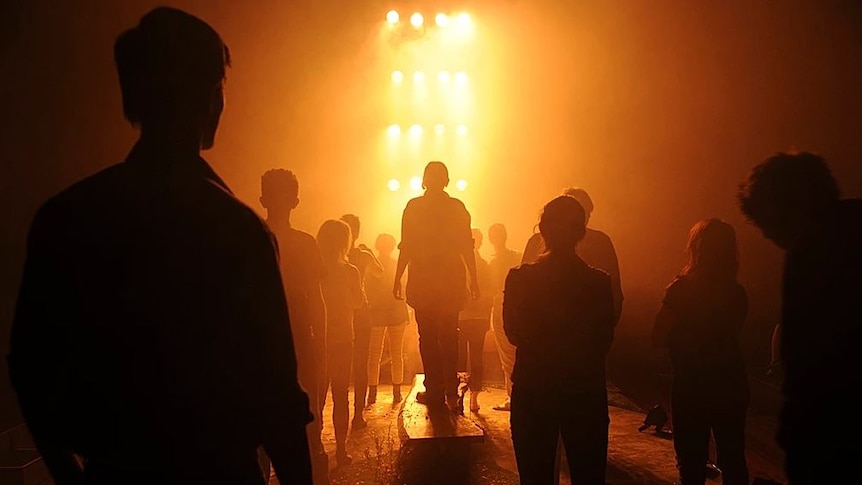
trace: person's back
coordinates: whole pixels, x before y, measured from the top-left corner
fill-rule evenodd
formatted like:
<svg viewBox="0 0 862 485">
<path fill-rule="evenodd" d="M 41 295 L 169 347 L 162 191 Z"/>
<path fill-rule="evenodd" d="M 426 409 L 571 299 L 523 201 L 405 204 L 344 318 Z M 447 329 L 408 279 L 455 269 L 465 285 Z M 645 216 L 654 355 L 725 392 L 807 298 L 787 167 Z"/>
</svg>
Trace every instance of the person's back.
<svg viewBox="0 0 862 485">
<path fill-rule="evenodd" d="M 327 309 L 327 345 L 334 343 L 353 343 L 353 332 L 354 312 L 365 300 L 358 277 L 359 272 L 357 268 L 348 262 L 329 263 L 326 267 L 327 273 L 321 284 Z"/>
</svg>

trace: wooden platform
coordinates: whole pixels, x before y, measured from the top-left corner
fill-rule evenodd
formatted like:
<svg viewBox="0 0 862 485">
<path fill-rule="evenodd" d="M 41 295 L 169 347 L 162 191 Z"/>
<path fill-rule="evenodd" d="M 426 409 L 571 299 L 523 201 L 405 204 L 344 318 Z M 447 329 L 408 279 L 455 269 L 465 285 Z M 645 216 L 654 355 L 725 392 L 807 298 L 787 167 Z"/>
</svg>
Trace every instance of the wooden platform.
<svg viewBox="0 0 862 485">
<path fill-rule="evenodd" d="M 424 374 L 417 374 L 410 392 L 404 401 L 398 419 L 400 435 L 405 444 L 420 442 L 438 442 L 480 443 L 484 441 L 485 433 L 483 429 L 476 421 L 465 415 L 459 415 L 446 411 L 429 413 L 426 406 L 415 401 L 417 393 L 424 390 Z"/>
</svg>

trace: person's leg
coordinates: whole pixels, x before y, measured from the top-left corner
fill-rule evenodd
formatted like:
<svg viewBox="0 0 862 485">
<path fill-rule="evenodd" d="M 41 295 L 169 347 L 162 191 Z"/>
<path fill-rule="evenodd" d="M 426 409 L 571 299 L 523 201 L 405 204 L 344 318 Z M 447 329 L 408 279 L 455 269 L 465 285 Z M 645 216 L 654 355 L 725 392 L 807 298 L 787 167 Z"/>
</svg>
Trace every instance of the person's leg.
<svg viewBox="0 0 862 485">
<path fill-rule="evenodd" d="M 368 363 L 367 370 L 369 390 L 368 400 L 367 404 L 372 404 L 376 402 L 376 390 L 379 383 L 380 363 L 382 357 L 384 344 L 384 337 L 387 327 L 383 326 L 371 326 L 370 339 Z"/>
<path fill-rule="evenodd" d="M 605 392 L 597 392 L 593 394 L 572 394 L 560 400 L 566 404 L 566 408 L 560 410 L 561 420 L 561 439 L 567 460 L 572 485 L 604 485 L 606 476 L 609 420 L 607 397 Z"/>
<path fill-rule="evenodd" d="M 745 430 L 746 410 L 744 406 L 737 409 L 726 410 L 715 414 L 712 420 L 712 430 L 716 446 L 717 464 L 722 472 L 722 485 L 749 485 L 749 474 L 745 454 Z"/>
<path fill-rule="evenodd" d="M 439 327 L 438 335 L 441 360 L 440 366 L 441 372 L 441 380 L 447 397 L 451 399 L 457 399 L 459 383 L 457 372 L 458 346 L 458 310 L 441 312 L 438 323 Z"/>
<path fill-rule="evenodd" d="M 560 429 L 551 401 L 557 397 L 545 397 L 537 400 L 533 391 L 520 388 L 516 385 L 513 389 L 512 398 L 512 410 L 510 421 L 513 446 L 521 485 L 551 485 L 554 481 L 554 463 L 558 438 Z"/>
<path fill-rule="evenodd" d="M 352 346 L 350 342 L 336 344 L 330 344 L 329 353 L 329 373 L 331 380 L 331 389 L 333 405 L 332 418 L 336 443 L 336 459 L 339 465 L 348 464 L 350 460 L 346 452 L 346 443 L 349 425 L 349 389 L 352 353 Z"/>
<path fill-rule="evenodd" d="M 354 398 L 354 412 L 353 425 L 354 429 L 365 427 L 366 424 L 363 418 L 363 413 L 366 403 L 366 395 L 368 384 L 368 366 L 371 326 L 370 313 L 366 310 L 355 312 L 354 324 L 353 366 Z"/>
<path fill-rule="evenodd" d="M 469 360 L 468 355 L 469 351 L 468 346 L 468 328 L 469 320 L 459 320 L 458 325 L 458 347 L 457 372 L 467 372 L 469 368 Z"/>
<path fill-rule="evenodd" d="M 428 403 L 439 404 L 443 399 L 445 392 L 445 386 L 442 369 L 442 356 L 439 343 L 440 335 L 440 323 L 438 313 L 432 309 L 416 310 L 416 317 L 419 335 L 419 348 L 425 376 L 424 384 L 426 393 L 424 397 Z"/>
<path fill-rule="evenodd" d="M 494 307 L 491 324 L 498 354 L 503 372 L 507 395 L 511 397 L 512 384 L 511 381 L 511 374 L 514 366 L 516 349 L 508 340 L 503 329 L 502 312 L 502 305 L 498 303 Z M 507 410 L 507 403 L 503 403 L 494 409 Z"/>
<path fill-rule="evenodd" d="M 390 326 L 386 328 L 386 332 L 389 344 L 391 365 L 391 371 L 393 390 L 393 403 L 397 403 L 401 401 L 401 386 L 404 380 L 404 355 L 403 348 L 406 323 L 399 324 L 401 325 Z"/>
<path fill-rule="evenodd" d="M 676 455 L 681 485 L 704 485 L 706 478 L 706 467 L 709 456 L 710 430 L 708 419 L 700 402 L 703 394 L 695 386 L 684 384 L 674 383 L 672 391 L 671 408 L 671 416 L 674 434 L 673 442 Z"/>
<path fill-rule="evenodd" d="M 470 321 L 467 338 L 470 369 L 469 387 L 472 392 L 478 392 L 482 390 L 484 382 L 484 342 L 488 327 L 487 321 L 483 320 Z"/>
</svg>

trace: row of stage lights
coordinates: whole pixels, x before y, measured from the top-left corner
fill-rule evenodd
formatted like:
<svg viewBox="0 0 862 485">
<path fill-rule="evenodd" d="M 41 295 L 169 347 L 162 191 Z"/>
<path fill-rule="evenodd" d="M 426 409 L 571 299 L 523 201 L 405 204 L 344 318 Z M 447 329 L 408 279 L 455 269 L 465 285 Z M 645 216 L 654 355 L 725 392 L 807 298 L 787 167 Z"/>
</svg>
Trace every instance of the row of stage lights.
<svg viewBox="0 0 862 485">
<path fill-rule="evenodd" d="M 446 28 L 451 25 L 463 28 L 468 28 L 472 26 L 472 20 L 469 14 L 463 13 L 453 16 L 442 13 L 438 13 L 435 17 L 435 23 L 437 27 Z M 424 16 L 418 12 L 414 12 L 409 18 L 409 22 L 411 26 L 417 29 L 421 29 L 425 23 Z M 389 10 L 386 15 L 386 19 L 387 23 L 393 26 L 398 25 L 401 20 L 401 16 L 397 10 Z"/>
<path fill-rule="evenodd" d="M 407 133 L 413 137 L 417 137 L 422 135 L 424 131 L 423 125 L 414 124 L 407 128 Z M 394 124 L 387 127 L 387 133 L 390 137 L 395 138 L 399 137 L 402 133 L 402 126 Z M 436 135 L 441 136 L 445 134 L 447 130 L 446 125 L 439 123 L 433 126 L 433 129 Z M 460 136 L 466 136 L 468 132 L 468 128 L 466 124 L 458 124 L 455 128 L 455 133 Z"/>
<path fill-rule="evenodd" d="M 412 191 L 417 192 L 422 191 L 422 178 L 418 176 L 414 176 L 409 181 L 409 186 Z M 387 183 L 388 190 L 394 192 L 400 190 L 401 186 L 401 182 L 397 179 L 390 179 Z M 455 186 L 458 191 L 466 191 L 468 184 L 466 180 L 463 179 L 456 181 Z"/>
<path fill-rule="evenodd" d="M 437 75 L 437 79 L 442 84 L 449 84 L 454 79 L 455 84 L 459 86 L 466 86 L 469 78 L 465 72 L 457 72 L 453 74 L 448 71 L 440 71 Z M 391 73 L 391 79 L 393 83 L 400 84 L 404 81 L 405 75 L 402 71 L 396 70 Z M 422 71 L 415 71 L 412 76 L 413 82 L 416 84 L 421 84 L 425 82 L 426 74 Z"/>
</svg>

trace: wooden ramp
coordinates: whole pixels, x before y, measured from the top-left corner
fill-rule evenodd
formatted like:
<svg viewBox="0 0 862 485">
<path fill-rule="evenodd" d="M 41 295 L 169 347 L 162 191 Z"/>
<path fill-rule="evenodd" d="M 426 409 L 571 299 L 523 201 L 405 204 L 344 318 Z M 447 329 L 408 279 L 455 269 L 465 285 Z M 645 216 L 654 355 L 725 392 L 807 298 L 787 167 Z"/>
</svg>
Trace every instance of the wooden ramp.
<svg viewBox="0 0 862 485">
<path fill-rule="evenodd" d="M 417 374 L 410 392 L 404 401 L 399 416 L 399 429 L 402 440 L 406 443 L 439 441 L 464 443 L 466 444 L 483 442 L 485 434 L 483 428 L 469 417 L 446 411 L 428 413 L 428 407 L 415 401 L 417 393 L 424 390 L 424 374 Z"/>
</svg>

